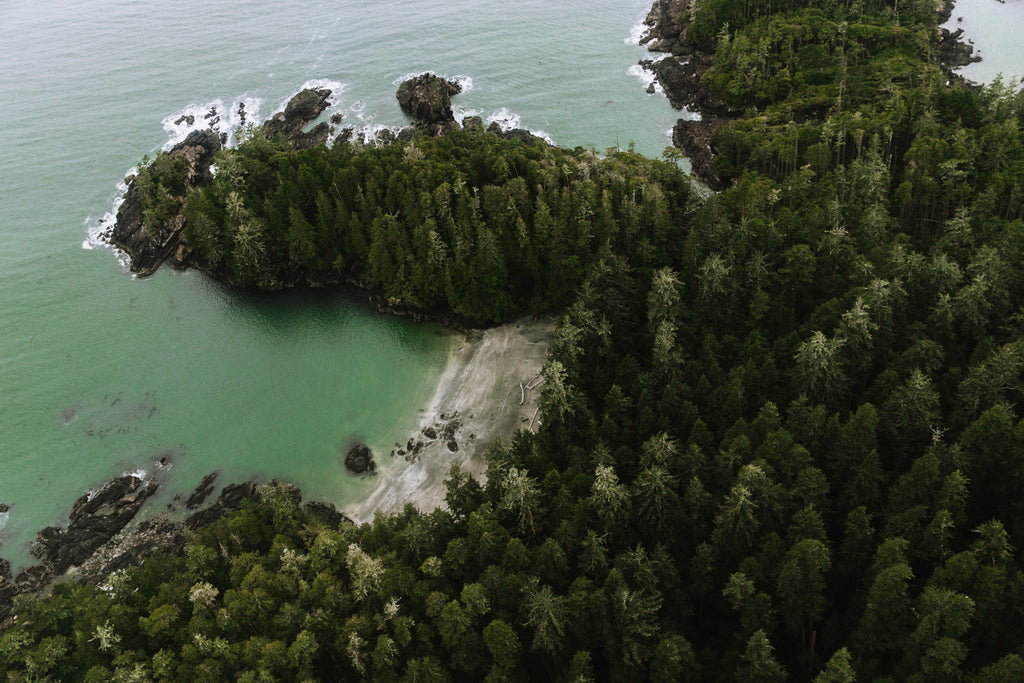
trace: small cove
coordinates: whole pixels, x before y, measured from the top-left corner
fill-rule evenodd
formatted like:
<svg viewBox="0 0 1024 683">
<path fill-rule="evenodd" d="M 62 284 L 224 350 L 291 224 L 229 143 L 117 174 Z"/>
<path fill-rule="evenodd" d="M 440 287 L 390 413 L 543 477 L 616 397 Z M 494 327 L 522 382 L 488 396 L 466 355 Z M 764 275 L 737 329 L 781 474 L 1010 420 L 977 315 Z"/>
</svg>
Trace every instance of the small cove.
<svg viewBox="0 0 1024 683">
<path fill-rule="evenodd" d="M 163 270 L 147 280 L 131 278 L 108 249 L 82 249 L 83 242 L 111 207 L 121 178 L 145 154 L 153 155 L 177 134 L 168 123 L 219 100 L 227 109 L 244 100 L 250 118 L 267 117 L 308 81 L 339 83 L 339 109 L 352 127 L 404 124 L 394 94 L 398 80 L 423 71 L 469 78 L 473 86 L 455 100 L 458 113 L 516 121 L 566 146 L 627 147 L 656 157 L 668 143 L 667 132 L 678 115 L 661 96 L 646 94 L 631 67 L 649 54 L 629 39 L 649 8 L 647 0 L 551 3 L 453 2 L 441 8 L 430 2 L 377 3 L 315 1 L 287 7 L 263 1 L 202 8 L 176 0 L 140 4 L 100 0 L 85 6 L 61 0 L 47 5 L 16 0 L 0 4 L 0 39 L 6 63 L 0 74 L 0 178 L 0 389 L 0 502 L 12 507 L 0 520 L 0 554 L 17 568 L 31 561 L 26 546 L 43 526 L 62 523 L 76 497 L 113 476 L 141 469 L 162 483 L 154 511 L 188 493 L 208 471 L 219 471 L 218 485 L 255 476 L 293 480 L 311 498 L 329 500 L 343 508 L 375 485 L 345 473 L 341 456 L 349 438 L 364 438 L 384 459 L 394 441 L 415 430 L 448 360 L 453 337 L 442 328 L 379 315 L 356 298 L 319 291 L 258 296 L 225 289 L 198 274 Z M 154 466 L 166 456 L 170 470 Z"/>
</svg>

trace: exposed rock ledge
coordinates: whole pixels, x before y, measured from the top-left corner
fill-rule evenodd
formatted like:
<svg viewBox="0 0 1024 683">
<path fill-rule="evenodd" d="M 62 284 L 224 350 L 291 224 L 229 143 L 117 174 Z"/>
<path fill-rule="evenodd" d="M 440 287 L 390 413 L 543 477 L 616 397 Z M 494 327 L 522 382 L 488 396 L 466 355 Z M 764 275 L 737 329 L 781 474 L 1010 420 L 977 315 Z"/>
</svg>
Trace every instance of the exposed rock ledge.
<svg viewBox="0 0 1024 683">
<path fill-rule="evenodd" d="M 240 508 L 245 499 L 260 500 L 263 487 L 252 481 L 226 486 L 214 502 L 180 521 L 154 516 L 132 524 L 145 502 L 158 488 L 156 482 L 127 473 L 80 497 L 73 505 L 67 526 L 46 528 L 39 533 L 31 552 L 41 564 L 24 569 L 12 578 L 10 563 L 0 558 L 0 633 L 14 621 L 14 599 L 17 595 L 46 592 L 57 582 L 71 581 L 102 586 L 112 573 L 141 563 L 143 559 L 158 553 L 179 553 L 184 545 L 187 531 L 201 528 Z M 334 527 L 348 519 L 329 504 L 312 502 L 302 507 Z M 199 500 L 209 493 L 213 475 L 208 475 L 189 501 Z M 280 483 L 297 504 L 302 497 L 299 488 Z"/>
<path fill-rule="evenodd" d="M 700 120 L 680 119 L 673 130 L 673 145 L 683 150 L 690 160 L 693 175 L 714 190 L 724 189 L 728 182 L 719 177 L 712 166 L 714 151 L 712 144 L 713 133 L 723 121 L 739 116 L 742 112 L 728 106 L 726 102 L 704 87 L 701 79 L 713 64 L 714 44 L 710 42 L 698 44 L 690 41 L 687 22 L 694 0 L 656 0 L 644 22 L 651 28 L 643 41 L 651 52 L 668 53 L 660 60 L 641 60 L 640 65 L 654 74 L 672 105 L 677 109 L 688 109 L 700 113 Z"/>
</svg>

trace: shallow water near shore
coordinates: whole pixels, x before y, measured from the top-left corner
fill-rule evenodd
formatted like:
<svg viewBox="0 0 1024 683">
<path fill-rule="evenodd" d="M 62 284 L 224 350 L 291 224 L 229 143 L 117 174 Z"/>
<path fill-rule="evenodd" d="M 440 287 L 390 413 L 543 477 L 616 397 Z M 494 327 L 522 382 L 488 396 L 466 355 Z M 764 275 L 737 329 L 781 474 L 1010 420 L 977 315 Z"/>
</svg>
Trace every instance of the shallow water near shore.
<svg viewBox="0 0 1024 683">
<path fill-rule="evenodd" d="M 284 478 L 301 485 L 307 496 L 345 505 L 366 495 L 375 483 L 346 475 L 341 460 L 347 440 L 360 437 L 383 451 L 416 428 L 448 360 L 453 337 L 441 328 L 379 315 L 352 297 L 322 291 L 261 296 L 227 290 L 196 274 L 162 270 L 149 280 L 132 279 L 110 250 L 89 244 L 88 235 L 111 209 L 119 184 L 129 168 L 188 131 L 177 120 L 191 113 L 201 126 L 213 106 L 226 133 L 238 122 L 241 102 L 248 121 L 266 119 L 307 82 L 327 83 L 336 90 L 336 109 L 356 128 L 405 124 L 393 93 L 401 78 L 427 70 L 463 80 L 467 90 L 453 100 L 458 112 L 532 128 L 564 146 L 627 147 L 656 157 L 669 142 L 667 133 L 678 115 L 660 95 L 646 95 L 633 65 L 649 55 L 630 36 L 649 8 L 648 0 L 503 3 L 493 0 L 274 3 L 95 2 L 0 2 L 0 179 L 0 502 L 12 506 L 0 519 L 0 555 L 18 567 L 30 562 L 26 546 L 42 526 L 63 522 L 74 500 L 86 490 L 126 471 L 142 470 L 162 483 L 156 510 L 189 492 L 209 471 L 220 470 L 219 485 L 255 476 Z"/>
<path fill-rule="evenodd" d="M 1024 72 L 1024 41 L 1020 38 L 1024 29 L 1024 0 L 957 0 L 949 20 L 943 26 L 952 32 L 962 28 L 964 33 L 960 40 L 973 46 L 975 56 L 980 56 L 982 60 L 956 70 L 963 77 L 977 83 L 990 83 L 998 76 L 1002 75 L 1004 83 L 1014 84 L 1019 88 Z"/>
</svg>

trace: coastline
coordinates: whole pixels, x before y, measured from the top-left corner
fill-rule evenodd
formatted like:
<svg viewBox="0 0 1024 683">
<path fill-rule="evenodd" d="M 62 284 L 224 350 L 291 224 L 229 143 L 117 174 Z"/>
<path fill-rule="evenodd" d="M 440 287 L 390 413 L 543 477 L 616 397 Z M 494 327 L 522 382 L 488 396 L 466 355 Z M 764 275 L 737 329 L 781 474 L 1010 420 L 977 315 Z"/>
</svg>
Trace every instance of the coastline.
<svg viewBox="0 0 1024 683">
<path fill-rule="evenodd" d="M 371 522 L 378 512 L 385 514 L 397 512 L 410 502 L 423 512 L 444 505 L 444 481 L 451 466 L 456 463 L 476 478 L 482 476 L 487 468 L 483 453 L 496 438 L 510 438 L 519 428 L 528 428 L 538 409 L 540 390 L 524 388 L 538 375 L 546 360 L 547 349 L 554 332 L 554 320 L 528 318 L 485 330 L 470 331 L 454 338 L 447 366 L 425 411 L 417 431 L 408 437 L 407 444 L 425 441 L 413 457 L 405 458 L 404 448 L 397 442 L 393 457 L 378 458 L 380 483 L 362 502 L 345 507 L 344 514 L 357 523 Z M 450 429 L 451 438 L 424 438 L 432 431 L 441 432 Z M 451 440 L 457 445 L 457 450 L 450 449 Z"/>
<path fill-rule="evenodd" d="M 518 430 L 538 425 L 540 382 L 530 382 L 540 375 L 556 323 L 550 318 L 525 318 L 485 330 L 460 331 L 453 337 L 447 365 L 422 416 L 416 433 L 407 436 L 407 443 L 421 442 L 414 455 L 405 453 L 398 442 L 391 456 L 378 453 L 378 486 L 362 500 L 339 512 L 332 504 L 308 500 L 302 506 L 332 525 L 371 522 L 377 513 L 397 513 L 409 502 L 424 512 L 445 505 L 445 478 L 455 462 L 476 478 L 486 472 L 485 450 L 496 438 L 507 439 Z M 89 490 L 73 503 L 66 527 L 51 526 L 39 532 L 31 553 L 40 561 L 13 574 L 7 561 L 0 559 L 0 633 L 10 625 L 14 599 L 17 595 L 46 593 L 56 583 L 71 581 L 101 586 L 110 574 L 137 564 L 155 553 L 180 551 L 189 530 L 199 529 L 240 507 L 244 498 L 260 498 L 263 486 L 275 486 L 277 482 L 227 483 L 209 503 L 217 473 L 209 474 L 186 501 L 189 514 L 179 520 L 153 508 L 149 500 L 159 485 L 140 472 L 131 472 Z M 282 484 L 298 504 L 302 491 L 289 484 Z"/>
<path fill-rule="evenodd" d="M 688 19 L 693 5 L 692 0 L 655 0 L 644 22 L 648 29 L 639 42 L 652 53 L 660 53 L 659 57 L 640 61 L 639 65 L 653 75 L 661 90 L 674 108 L 697 114 L 695 119 L 679 118 L 672 129 L 672 145 L 683 151 L 690 161 L 692 176 L 712 190 L 719 191 L 728 186 L 728 179 L 720 178 L 713 166 L 714 153 L 712 143 L 712 135 L 721 124 L 742 114 L 706 89 L 702 83 L 703 76 L 713 66 L 715 45 L 710 42 L 698 44 L 691 41 L 688 34 Z"/>
<path fill-rule="evenodd" d="M 725 189 L 732 180 L 718 176 L 713 164 L 715 153 L 712 138 L 717 129 L 725 123 L 742 115 L 742 111 L 735 109 L 705 88 L 702 81 L 704 75 L 714 64 L 715 46 L 711 41 L 699 44 L 691 41 L 688 34 L 688 20 L 696 0 L 655 0 L 644 22 L 648 29 L 637 42 L 661 56 L 639 62 L 641 67 L 651 73 L 662 91 L 674 108 L 696 113 L 697 119 L 679 119 L 672 129 L 672 144 L 689 158 L 693 177 L 715 191 Z M 936 12 L 938 36 L 935 60 L 951 80 L 957 80 L 976 85 L 956 72 L 957 68 L 981 61 L 981 57 L 973 54 L 973 47 L 962 40 L 963 28 L 952 32 L 940 25 L 948 22 L 955 8 L 956 0 L 943 0 Z M 653 83 L 648 92 L 654 92 Z"/>
</svg>

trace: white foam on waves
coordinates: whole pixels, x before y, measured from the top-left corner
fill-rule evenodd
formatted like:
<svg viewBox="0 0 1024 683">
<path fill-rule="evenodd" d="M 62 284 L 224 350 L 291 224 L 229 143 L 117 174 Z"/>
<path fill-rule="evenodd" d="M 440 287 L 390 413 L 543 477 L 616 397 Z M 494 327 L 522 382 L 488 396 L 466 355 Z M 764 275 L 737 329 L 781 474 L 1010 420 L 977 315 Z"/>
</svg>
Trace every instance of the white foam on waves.
<svg viewBox="0 0 1024 683">
<path fill-rule="evenodd" d="M 208 128 L 219 134 L 229 131 L 230 111 L 220 98 L 205 104 L 190 104 L 180 111 L 165 117 L 162 121 L 163 128 L 168 133 L 168 139 L 162 148 L 165 152 L 185 140 L 190 133 Z"/>
<path fill-rule="evenodd" d="M 91 216 L 86 217 L 85 222 L 87 235 L 82 244 L 82 249 L 87 250 L 98 248 L 112 248 L 121 268 L 127 269 L 129 265 L 129 258 L 126 252 L 112 245 L 111 241 L 112 233 L 116 220 L 117 212 L 123 201 L 128 188 L 127 184 L 123 179 L 117 185 L 110 209 L 95 222 Z M 126 171 L 125 178 L 138 174 L 138 167 L 134 166 Z"/>
<path fill-rule="evenodd" d="M 308 89 L 328 89 L 332 92 L 327 101 L 328 110 L 336 108 L 340 102 L 342 93 L 347 89 L 347 85 L 339 81 L 328 79 L 311 79 L 303 84 L 299 89 L 292 93 L 275 109 L 273 113 L 284 111 L 289 101 L 297 94 L 303 90 Z"/>
<path fill-rule="evenodd" d="M 130 476 L 143 482 L 147 479 L 148 473 L 145 469 L 140 467 L 133 470 L 123 472 L 123 476 Z"/>
<path fill-rule="evenodd" d="M 503 132 L 507 132 L 513 129 L 520 128 L 521 119 L 520 115 L 506 108 L 501 108 L 487 117 L 486 122 L 489 126 L 492 123 L 497 123 L 499 127 Z"/>
<path fill-rule="evenodd" d="M 401 126 L 390 126 L 373 123 L 373 115 L 367 117 L 368 123 L 355 131 L 355 135 L 364 145 L 371 146 L 378 146 L 378 136 L 384 131 L 389 131 L 392 135 L 396 135 L 404 128 Z"/>
<path fill-rule="evenodd" d="M 522 128 L 520 115 L 507 108 L 503 107 L 493 113 L 487 117 L 486 122 L 487 126 L 493 123 L 497 123 L 499 127 L 504 133 L 514 129 Z M 555 146 L 556 144 L 552 138 L 547 132 L 537 129 L 526 129 L 532 134 L 544 140 L 550 145 Z"/>
<path fill-rule="evenodd" d="M 638 79 L 645 90 L 653 84 L 655 93 L 660 94 L 665 94 L 661 85 L 657 80 L 654 72 L 639 64 L 633 64 L 627 71 L 628 74 Z M 663 55 L 654 60 L 656 62 L 664 58 L 668 55 Z"/>
<path fill-rule="evenodd" d="M 483 112 L 482 109 L 453 106 L 452 109 L 455 120 L 461 123 L 466 117 L 477 116 L 481 116 Z"/>
<path fill-rule="evenodd" d="M 464 74 L 451 75 L 436 73 L 435 75 L 448 81 L 458 84 L 461 88 L 461 92 L 464 93 L 474 89 L 474 83 L 472 77 Z M 392 81 L 392 85 L 396 87 L 400 86 L 403 82 L 417 78 L 425 73 L 435 73 L 429 70 L 425 71 L 408 72 Z"/>
<path fill-rule="evenodd" d="M 650 32 L 652 27 L 646 24 L 648 13 L 645 11 L 638 20 L 636 24 L 631 27 L 629 36 L 624 39 L 625 43 L 639 46 L 643 40 Z"/>
</svg>

